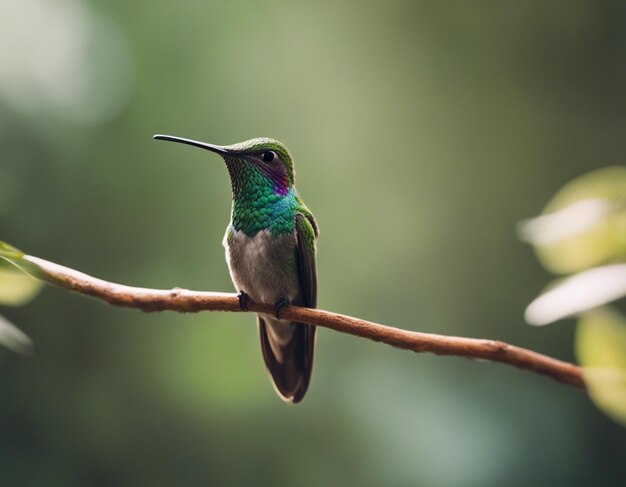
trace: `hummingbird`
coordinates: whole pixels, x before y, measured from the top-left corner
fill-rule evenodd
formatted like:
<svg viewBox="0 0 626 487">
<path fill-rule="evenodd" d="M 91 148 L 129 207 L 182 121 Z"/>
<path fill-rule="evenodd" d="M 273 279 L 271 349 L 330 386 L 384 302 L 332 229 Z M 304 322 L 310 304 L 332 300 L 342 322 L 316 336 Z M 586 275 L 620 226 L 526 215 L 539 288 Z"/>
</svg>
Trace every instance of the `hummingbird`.
<svg viewBox="0 0 626 487">
<path fill-rule="evenodd" d="M 316 327 L 279 318 L 281 309 L 291 304 L 315 308 L 317 303 L 317 283 L 316 246 L 319 230 L 312 213 L 304 204 L 295 187 L 294 159 L 283 144 L 271 138 L 257 138 L 226 146 L 221 146 L 169 135 L 155 135 L 154 139 L 176 142 L 202 148 L 220 155 L 224 161 L 231 179 L 232 197 L 231 217 L 223 241 L 230 276 L 238 294 L 240 307 L 246 312 L 248 299 L 261 303 L 274 304 L 274 314 L 256 314 L 263 358 L 277 394 L 286 402 L 297 403 L 303 399 L 310 382 L 313 365 Z"/>
</svg>

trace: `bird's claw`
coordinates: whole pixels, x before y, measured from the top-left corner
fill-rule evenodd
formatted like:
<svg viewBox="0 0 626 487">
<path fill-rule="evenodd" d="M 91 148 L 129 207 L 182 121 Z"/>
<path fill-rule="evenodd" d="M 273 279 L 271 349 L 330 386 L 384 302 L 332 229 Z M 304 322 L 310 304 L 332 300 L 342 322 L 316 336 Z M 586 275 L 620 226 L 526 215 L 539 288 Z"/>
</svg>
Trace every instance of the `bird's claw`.
<svg viewBox="0 0 626 487">
<path fill-rule="evenodd" d="M 287 298 L 281 297 L 274 305 L 274 314 L 277 319 L 280 319 L 279 316 L 280 311 L 284 308 L 289 306 L 291 304 L 290 302 Z"/>
<path fill-rule="evenodd" d="M 246 312 L 247 310 L 248 312 L 248 301 L 250 298 L 248 294 L 241 290 L 240 290 L 238 294 L 237 295 L 239 301 L 239 305 L 242 311 Z"/>
</svg>

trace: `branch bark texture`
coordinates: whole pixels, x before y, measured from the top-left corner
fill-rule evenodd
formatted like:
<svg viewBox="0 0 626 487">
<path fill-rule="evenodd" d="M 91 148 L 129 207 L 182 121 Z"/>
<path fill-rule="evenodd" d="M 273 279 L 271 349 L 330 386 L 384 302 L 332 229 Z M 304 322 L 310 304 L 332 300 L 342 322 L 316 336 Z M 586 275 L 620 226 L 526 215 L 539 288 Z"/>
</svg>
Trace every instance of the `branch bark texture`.
<svg viewBox="0 0 626 487">
<path fill-rule="evenodd" d="M 324 327 L 419 353 L 426 352 L 499 362 L 547 376 L 557 381 L 584 389 L 585 385 L 581 368 L 573 364 L 549 357 L 533 351 L 495 340 L 467 338 L 409 331 L 323 310 L 291 306 L 281 310 L 281 317 L 291 320 Z M 180 312 L 220 311 L 240 312 L 239 301 L 235 293 L 200 292 L 177 288 L 169 290 L 159 290 L 127 286 L 105 281 L 33 256 L 22 255 L 10 260 L 27 273 L 54 285 L 100 299 L 112 305 L 138 309 L 149 312 L 170 310 Z M 248 311 L 273 314 L 273 305 L 249 302 Z"/>
</svg>

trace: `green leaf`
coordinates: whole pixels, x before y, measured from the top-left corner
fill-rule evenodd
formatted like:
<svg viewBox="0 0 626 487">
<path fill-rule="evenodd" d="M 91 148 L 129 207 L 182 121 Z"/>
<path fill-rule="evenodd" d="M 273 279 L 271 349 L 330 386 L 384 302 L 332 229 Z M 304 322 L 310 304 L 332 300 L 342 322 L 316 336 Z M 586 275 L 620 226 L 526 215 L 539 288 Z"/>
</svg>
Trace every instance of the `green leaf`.
<svg viewBox="0 0 626 487">
<path fill-rule="evenodd" d="M 588 389 L 589 396 L 599 409 L 616 421 L 626 426 L 626 319 L 622 314 L 610 307 L 602 307 L 586 313 L 580 318 L 576 335 L 576 354 L 579 362 L 583 368 L 583 373 Z"/>
<path fill-rule="evenodd" d="M 0 315 L 0 344 L 3 345 L 17 353 L 24 355 L 32 355 L 33 343 L 30 338 L 4 317 Z"/>
<path fill-rule="evenodd" d="M 4 257 L 11 260 L 16 259 L 23 257 L 24 253 L 18 249 L 3 241 L 0 241 L 0 257 Z"/>
<path fill-rule="evenodd" d="M 0 259 L 0 305 L 13 306 L 20 306 L 27 303 L 37 296 L 42 287 L 42 282 L 25 273 L 12 264 L 3 259 Z"/>
<path fill-rule="evenodd" d="M 540 217 L 522 223 L 519 228 L 520 238 L 533 244 L 538 258 L 547 269 L 553 272 L 564 274 L 576 272 L 612 261 L 621 261 L 626 259 L 626 167 L 617 166 L 600 169 L 584 175 L 565 185 L 546 206 Z"/>
</svg>

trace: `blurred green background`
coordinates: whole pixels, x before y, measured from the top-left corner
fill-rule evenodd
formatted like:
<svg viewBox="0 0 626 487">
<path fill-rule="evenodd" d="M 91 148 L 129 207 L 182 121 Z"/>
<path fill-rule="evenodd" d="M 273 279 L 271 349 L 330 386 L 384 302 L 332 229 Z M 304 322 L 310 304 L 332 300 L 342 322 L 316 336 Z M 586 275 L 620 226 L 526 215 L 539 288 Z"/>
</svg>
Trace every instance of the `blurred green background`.
<svg viewBox="0 0 626 487">
<path fill-rule="evenodd" d="M 295 156 L 299 191 L 319 221 L 319 305 L 323 308 L 413 330 L 499 339 L 573 361 L 573 320 L 535 329 L 523 323 L 524 308 L 550 280 L 528 246 L 516 240 L 515 223 L 538 212 L 566 181 L 599 167 L 624 164 L 626 123 L 626 6 L 620 1 L 388 2 L 163 2 L 107 0 L 0 0 L 0 237 L 30 253 L 117 282 L 148 287 L 232 290 L 220 243 L 230 212 L 230 186 L 224 165 L 210 154 L 150 140 L 159 131 L 226 145 L 260 135 L 282 140 Z M 291 408 L 278 400 L 263 367 L 253 316 L 218 313 L 150 315 L 113 307 L 48 287 L 30 306 L 0 310 L 33 338 L 37 349 L 31 359 L 0 350 L 0 485 L 43 486 L 330 485 L 625 485 L 626 432 L 593 407 L 585 393 L 532 374 L 493 364 L 413 354 L 323 329 L 319 331 L 316 371 L 304 403 Z"/>
</svg>

